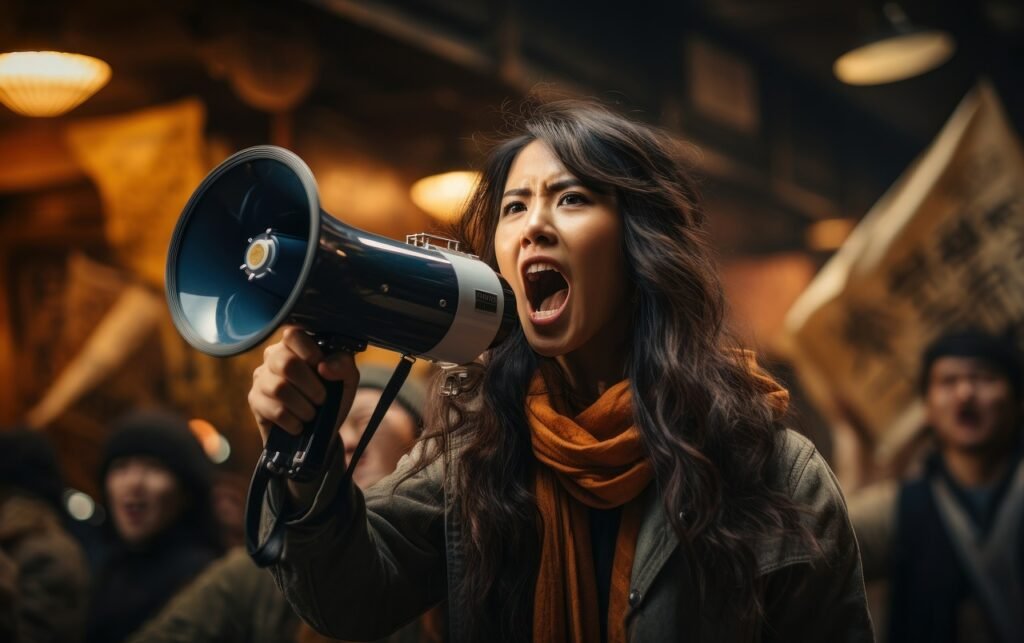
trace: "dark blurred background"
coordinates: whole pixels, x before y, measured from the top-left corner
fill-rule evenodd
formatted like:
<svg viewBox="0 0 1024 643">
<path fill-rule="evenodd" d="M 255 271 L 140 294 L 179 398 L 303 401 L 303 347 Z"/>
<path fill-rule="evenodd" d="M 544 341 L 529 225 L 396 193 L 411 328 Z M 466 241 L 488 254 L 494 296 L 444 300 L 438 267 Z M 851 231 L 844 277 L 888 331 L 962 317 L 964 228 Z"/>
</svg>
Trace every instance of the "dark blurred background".
<svg viewBox="0 0 1024 643">
<path fill-rule="evenodd" d="M 869 0 L 712 0 L 681 2 L 553 2 L 498 0 L 315 0 L 283 2 L 169 0 L 164 2 L 7 0 L 0 4 L 0 52 L 49 49 L 94 55 L 111 65 L 111 81 L 81 105 L 57 117 L 35 118 L 0 109 L 0 423 L 32 422 L 54 436 L 70 485 L 94 493 L 97 452 L 111 417 L 133 406 L 167 404 L 207 421 L 221 437 L 208 442 L 228 473 L 248 475 L 259 449 L 244 397 L 261 351 L 228 361 L 199 356 L 176 336 L 162 300 L 163 251 L 176 215 L 202 175 L 235 149 L 269 142 L 292 148 L 309 163 L 320 183 L 324 209 L 353 225 L 397 238 L 442 224 L 409 196 L 414 181 L 443 171 L 474 169 L 485 134 L 501 128 L 506 108 L 526 96 L 595 96 L 692 142 L 737 327 L 796 392 L 797 424 L 830 453 L 829 426 L 802 397 L 780 344 L 784 314 L 849 231 L 934 137 L 968 90 L 982 77 L 990 77 L 1019 131 L 1024 119 L 1024 9 L 1018 0 L 904 0 L 901 8 L 915 25 L 946 31 L 957 43 L 952 59 L 932 71 L 896 83 L 854 87 L 835 78 L 833 62 L 884 26 L 882 3 Z"/>
</svg>

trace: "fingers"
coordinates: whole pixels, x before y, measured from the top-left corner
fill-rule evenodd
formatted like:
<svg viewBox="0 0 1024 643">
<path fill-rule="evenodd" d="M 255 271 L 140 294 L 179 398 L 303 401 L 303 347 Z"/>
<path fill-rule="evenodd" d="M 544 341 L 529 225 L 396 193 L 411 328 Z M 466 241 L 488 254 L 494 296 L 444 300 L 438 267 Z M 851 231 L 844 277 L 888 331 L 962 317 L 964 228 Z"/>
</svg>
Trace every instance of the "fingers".
<svg viewBox="0 0 1024 643">
<path fill-rule="evenodd" d="M 314 338 L 297 326 L 287 326 L 284 330 L 282 337 L 281 343 L 297 356 L 310 366 L 314 366 L 325 358 Z"/>
<path fill-rule="evenodd" d="M 273 378 L 272 384 L 276 387 L 286 383 L 308 400 L 314 404 L 321 404 L 325 396 L 325 390 L 322 383 L 314 370 L 319 361 L 307 361 L 313 357 L 302 357 L 291 349 L 286 342 L 271 345 L 265 350 L 263 364 L 269 378 Z M 277 387 L 267 391 L 272 393 L 277 392 Z M 319 353 L 319 348 L 314 346 Z"/>
<path fill-rule="evenodd" d="M 358 386 L 359 378 L 359 373 L 355 363 L 354 355 L 348 352 L 343 351 L 330 355 L 317 365 L 317 370 L 318 374 L 325 379 L 334 381 L 339 380 L 343 381 L 347 387 L 353 389 Z"/>
<path fill-rule="evenodd" d="M 288 327 L 284 332 L 282 340 L 265 348 L 263 363 L 253 372 L 253 383 L 247 399 L 265 443 L 271 426 L 276 425 L 295 436 L 302 432 L 304 424 L 315 417 L 316 405 L 322 403 L 325 396 L 324 386 L 316 374 L 315 367 L 323 358 L 321 351 L 312 338 L 298 328 Z"/>
<path fill-rule="evenodd" d="M 276 425 L 294 435 L 300 434 L 305 424 L 315 418 L 316 408 L 312 402 L 285 378 L 272 372 L 265 363 L 254 371 L 253 385 L 249 394 L 249 404 L 265 440 L 271 426 Z"/>
<path fill-rule="evenodd" d="M 346 417 L 359 382 L 359 375 L 353 355 L 347 352 L 341 352 L 325 357 L 313 338 L 297 327 L 286 327 L 281 341 L 270 346 L 264 351 L 264 362 L 253 372 L 253 383 L 247 399 L 265 443 L 272 426 L 276 425 L 294 435 L 300 434 L 306 424 L 315 418 L 318 406 L 325 402 L 326 390 L 321 379 L 342 382 L 343 394 L 338 423 Z"/>
</svg>

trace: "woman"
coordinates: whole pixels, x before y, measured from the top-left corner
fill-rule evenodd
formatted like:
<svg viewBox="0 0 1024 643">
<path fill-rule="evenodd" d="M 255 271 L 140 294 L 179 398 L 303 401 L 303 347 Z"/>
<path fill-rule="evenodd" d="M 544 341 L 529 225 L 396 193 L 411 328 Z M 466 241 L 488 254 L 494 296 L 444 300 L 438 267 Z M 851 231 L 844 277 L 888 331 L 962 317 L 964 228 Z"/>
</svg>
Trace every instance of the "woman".
<svg viewBox="0 0 1024 643">
<path fill-rule="evenodd" d="M 722 338 L 723 299 L 692 178 L 668 136 L 591 104 L 557 103 L 538 108 L 490 156 L 458 231 L 464 241 L 503 275 L 515 292 L 522 330 L 484 357 L 471 387 L 441 404 L 437 424 L 416 457 L 363 497 L 355 488 L 320 494 L 306 519 L 290 528 L 284 557 L 273 573 L 296 608 L 314 626 L 341 638 L 374 638 L 447 598 L 452 640 L 617 641 L 870 641 L 871 636 L 857 547 L 835 479 L 808 441 L 782 428 L 788 395 Z M 316 375 L 353 382 L 359 377 L 348 355 L 323 356 L 301 332 L 291 329 L 255 372 L 250 404 L 264 437 L 272 422 L 296 433 L 324 396 Z M 308 502 L 310 491 L 292 486 L 293 502 Z"/>
</svg>

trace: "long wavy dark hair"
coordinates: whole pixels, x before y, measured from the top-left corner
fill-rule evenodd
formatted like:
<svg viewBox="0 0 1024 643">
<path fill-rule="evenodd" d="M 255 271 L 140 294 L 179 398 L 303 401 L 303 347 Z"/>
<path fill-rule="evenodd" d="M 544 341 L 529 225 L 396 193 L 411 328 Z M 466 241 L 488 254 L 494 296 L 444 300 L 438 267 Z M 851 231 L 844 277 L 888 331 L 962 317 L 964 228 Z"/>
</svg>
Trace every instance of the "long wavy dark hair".
<svg viewBox="0 0 1024 643">
<path fill-rule="evenodd" d="M 632 289 L 632 336 L 623 373 L 631 382 L 634 417 L 667 515 L 697 575 L 699 596 L 711 585 L 728 587 L 734 615 L 755 622 L 761 611 L 753 544 L 758 536 L 798 531 L 798 507 L 764 483 L 782 426 L 765 395 L 764 383 L 737 354 L 723 324 L 725 303 L 693 176 L 683 159 L 682 147 L 665 133 L 588 102 L 566 101 L 534 106 L 512 123 L 513 132 L 487 156 L 480 181 L 453 233 L 495 269 L 494 236 L 507 176 L 518 153 L 532 141 L 545 142 L 573 175 L 596 192 L 614 195 L 623 221 L 623 243 Z M 459 444 L 446 484 L 455 492 L 458 517 L 462 521 L 465 577 L 449 593 L 472 640 L 529 640 L 539 553 L 539 517 L 532 488 L 535 463 L 525 410 L 526 387 L 539 367 L 547 374 L 554 361 L 535 354 L 520 329 L 474 366 L 466 393 L 443 400 L 424 439 L 444 442 L 444 449 L 424 449 L 438 455 L 453 441 Z"/>
</svg>

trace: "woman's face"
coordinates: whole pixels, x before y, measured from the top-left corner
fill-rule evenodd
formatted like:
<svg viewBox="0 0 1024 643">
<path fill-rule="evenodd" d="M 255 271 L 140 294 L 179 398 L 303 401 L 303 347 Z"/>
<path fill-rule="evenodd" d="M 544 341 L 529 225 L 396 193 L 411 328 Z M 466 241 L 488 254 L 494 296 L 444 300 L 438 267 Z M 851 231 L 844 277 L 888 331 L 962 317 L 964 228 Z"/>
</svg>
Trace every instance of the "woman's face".
<svg viewBox="0 0 1024 643">
<path fill-rule="evenodd" d="M 115 528 L 122 539 L 129 544 L 140 544 L 159 534 L 176 521 L 185 508 L 185 495 L 176 476 L 157 459 L 147 456 L 126 456 L 114 460 L 106 476 L 106 489 Z"/>
<path fill-rule="evenodd" d="M 547 145 L 534 140 L 520 152 L 511 166 L 504 190 L 495 237 L 495 251 L 499 270 L 515 291 L 518 312 L 527 340 L 536 352 L 547 357 L 565 356 L 575 352 L 616 349 L 621 345 L 630 313 L 627 307 L 627 272 L 622 240 L 622 223 L 614 197 L 589 190 L 571 174 Z"/>
</svg>

